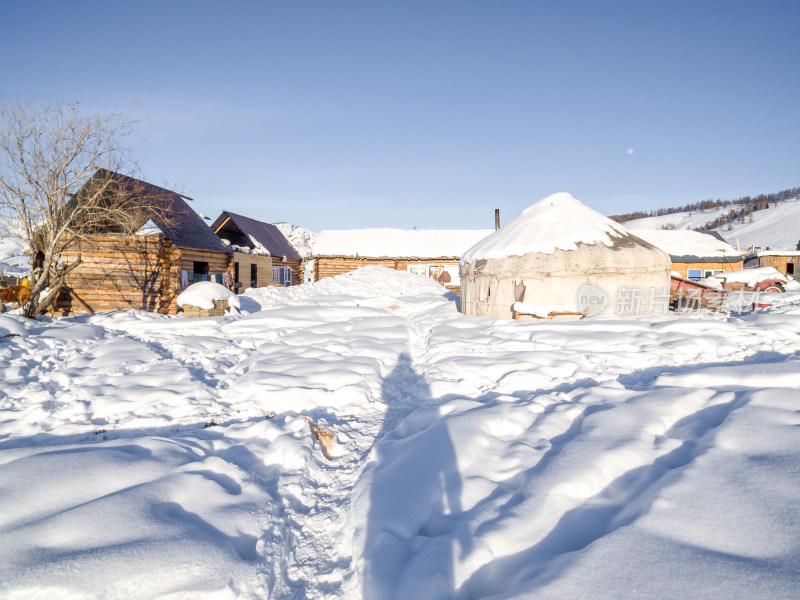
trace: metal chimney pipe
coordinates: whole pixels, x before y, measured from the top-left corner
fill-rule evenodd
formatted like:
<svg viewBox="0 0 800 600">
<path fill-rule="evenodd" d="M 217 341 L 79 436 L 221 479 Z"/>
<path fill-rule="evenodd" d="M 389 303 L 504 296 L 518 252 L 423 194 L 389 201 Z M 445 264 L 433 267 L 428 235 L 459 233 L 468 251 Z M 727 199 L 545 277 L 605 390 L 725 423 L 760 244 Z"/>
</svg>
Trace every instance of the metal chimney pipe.
<svg viewBox="0 0 800 600">
<path fill-rule="evenodd" d="M 495 209 L 495 230 L 498 230 L 500 227 L 500 209 L 498 208 L 499 209 Z"/>
</svg>

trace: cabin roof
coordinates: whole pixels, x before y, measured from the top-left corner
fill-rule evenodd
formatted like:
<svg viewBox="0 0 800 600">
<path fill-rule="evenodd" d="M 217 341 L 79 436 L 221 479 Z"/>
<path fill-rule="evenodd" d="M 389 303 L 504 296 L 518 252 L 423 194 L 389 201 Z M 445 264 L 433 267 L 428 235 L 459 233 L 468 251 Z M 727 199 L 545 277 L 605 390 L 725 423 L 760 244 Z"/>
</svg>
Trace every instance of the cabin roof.
<svg viewBox="0 0 800 600">
<path fill-rule="evenodd" d="M 273 256 L 301 260 L 300 256 L 294 248 L 276 226 L 228 211 L 223 211 L 210 228 L 219 236 L 224 237 L 224 231 L 231 229 L 232 225 L 252 241 L 254 245 L 259 245 L 265 249 Z"/>
<path fill-rule="evenodd" d="M 742 261 L 741 253 L 719 237 L 706 232 L 690 230 L 658 230 L 636 229 L 634 234 L 669 254 L 673 263 L 714 262 L 725 263 Z"/>
<path fill-rule="evenodd" d="M 150 220 L 154 222 L 165 236 L 177 247 L 224 252 L 231 253 L 196 212 L 190 207 L 181 194 L 125 175 L 104 169 L 98 169 L 92 178 L 109 178 L 117 184 L 119 190 L 133 199 L 141 199 L 142 216 L 140 226 Z"/>
</svg>

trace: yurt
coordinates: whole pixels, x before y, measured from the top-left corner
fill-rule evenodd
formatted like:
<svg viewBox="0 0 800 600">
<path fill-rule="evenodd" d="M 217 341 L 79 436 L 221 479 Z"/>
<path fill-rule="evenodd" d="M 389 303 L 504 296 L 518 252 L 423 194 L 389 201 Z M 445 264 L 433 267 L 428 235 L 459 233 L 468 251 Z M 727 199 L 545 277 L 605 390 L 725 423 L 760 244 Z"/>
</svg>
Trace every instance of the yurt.
<svg viewBox="0 0 800 600">
<path fill-rule="evenodd" d="M 556 193 L 530 206 L 518 216 L 467 250 L 462 256 L 459 267 L 461 283 L 461 309 L 464 314 L 512 318 L 519 313 L 539 318 L 560 315 L 580 316 L 610 312 L 637 314 L 664 309 L 669 297 L 671 259 L 666 253 L 632 234 L 619 224 L 589 208 L 567 193 Z"/>
</svg>

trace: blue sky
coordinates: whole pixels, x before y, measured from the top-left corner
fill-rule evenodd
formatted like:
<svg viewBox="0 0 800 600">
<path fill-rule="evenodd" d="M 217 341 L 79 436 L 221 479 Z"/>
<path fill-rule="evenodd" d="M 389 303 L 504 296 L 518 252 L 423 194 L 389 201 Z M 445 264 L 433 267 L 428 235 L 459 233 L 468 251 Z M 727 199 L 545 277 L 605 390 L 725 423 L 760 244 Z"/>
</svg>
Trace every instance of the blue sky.
<svg viewBox="0 0 800 600">
<path fill-rule="evenodd" d="M 193 208 L 214 218 L 225 209 L 272 222 L 285 220 L 311 229 L 365 227 L 492 228 L 495 207 L 506 221 L 546 194 L 565 190 L 605 214 L 678 205 L 710 198 L 730 198 L 800 186 L 800 46 L 796 33 L 800 3 L 791 1 L 473 2 L 328 2 L 6 2 L 0 27 L 2 100 L 77 100 L 89 109 L 135 111 L 147 117 L 130 140 L 144 178 L 194 197 Z"/>
</svg>

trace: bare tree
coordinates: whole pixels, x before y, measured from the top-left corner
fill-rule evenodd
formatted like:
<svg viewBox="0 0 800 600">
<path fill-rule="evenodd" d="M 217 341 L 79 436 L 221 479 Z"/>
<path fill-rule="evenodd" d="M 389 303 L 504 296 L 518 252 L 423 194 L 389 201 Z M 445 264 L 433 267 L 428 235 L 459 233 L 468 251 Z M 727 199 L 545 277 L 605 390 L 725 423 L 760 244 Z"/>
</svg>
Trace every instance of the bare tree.
<svg viewBox="0 0 800 600">
<path fill-rule="evenodd" d="M 0 216 L 16 221 L 18 234 L 31 247 L 31 301 L 26 312 L 30 317 L 43 311 L 59 290 L 67 274 L 81 263 L 80 257 L 68 265 L 61 263 L 60 255 L 65 249 L 97 232 L 111 228 L 120 233 L 130 232 L 140 223 L 141 206 L 128 194 L 114 193 L 113 172 L 130 171 L 132 164 L 129 153 L 122 145 L 122 139 L 130 133 L 137 120 L 130 115 L 117 113 L 82 113 L 76 104 L 57 103 L 44 105 L 6 104 L 0 102 Z M 42 295 L 49 287 L 50 293 Z"/>
</svg>

